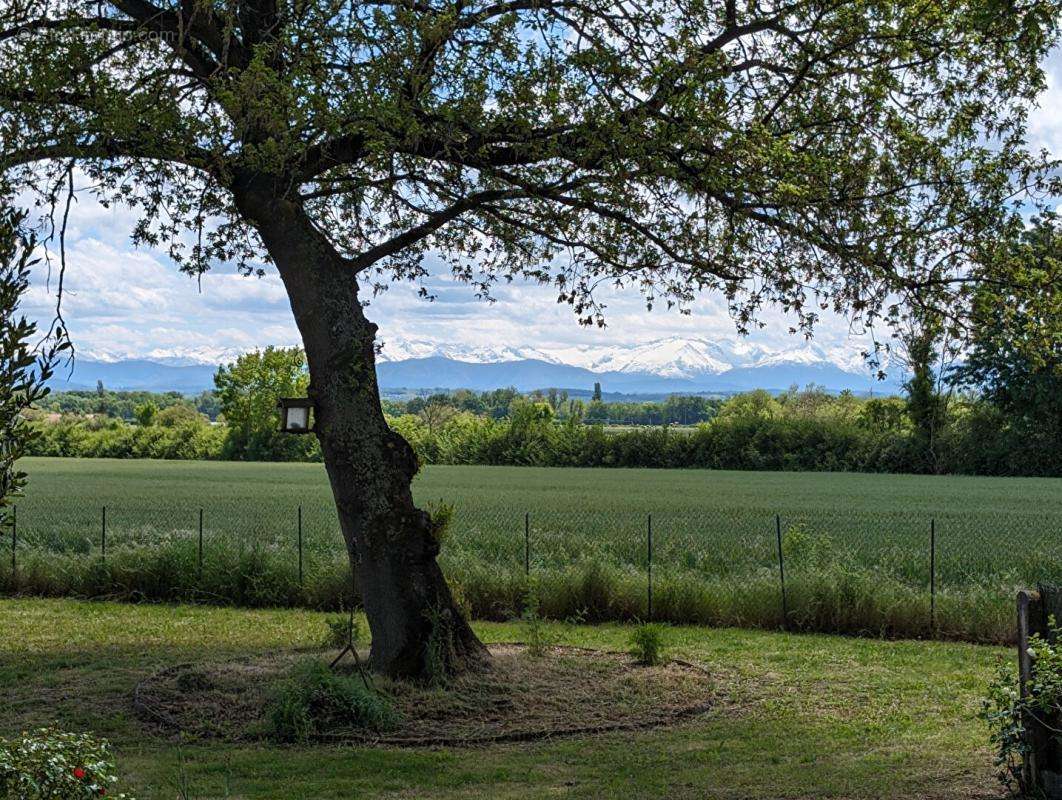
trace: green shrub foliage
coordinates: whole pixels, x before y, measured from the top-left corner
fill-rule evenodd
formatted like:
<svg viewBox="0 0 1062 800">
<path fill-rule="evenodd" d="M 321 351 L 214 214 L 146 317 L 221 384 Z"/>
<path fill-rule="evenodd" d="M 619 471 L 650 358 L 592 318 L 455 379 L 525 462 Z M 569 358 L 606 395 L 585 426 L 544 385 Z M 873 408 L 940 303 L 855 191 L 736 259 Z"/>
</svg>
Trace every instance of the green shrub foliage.
<svg viewBox="0 0 1062 800">
<path fill-rule="evenodd" d="M 1062 650 L 1057 643 L 1062 632 L 1053 616 L 1048 619 L 1052 642 L 1036 633 L 1030 637 L 1028 652 L 1032 664 L 1031 677 L 1026 686 L 1024 696 L 1012 666 L 1001 662 L 982 704 L 980 716 L 989 727 L 991 742 L 996 751 L 995 762 L 1000 782 L 1024 796 L 1031 788 L 1025 784 L 1023 765 L 1031 752 L 1024 721 L 1032 716 L 1045 721 L 1056 720 L 1062 715 Z"/>
<path fill-rule="evenodd" d="M 332 732 L 354 729 L 379 732 L 391 729 L 400 722 L 398 713 L 383 695 L 369 688 L 359 675 L 338 674 L 330 670 L 327 665 L 315 660 L 307 660 L 296 665 L 288 679 L 275 691 L 268 708 L 268 720 L 272 736 L 278 741 L 290 743 L 305 743 Z"/>
<path fill-rule="evenodd" d="M 800 471 L 933 472 L 994 475 L 1062 475 L 1062 448 L 1047 442 L 1017 444 L 1017 422 L 988 400 L 965 396 L 952 399 L 933 443 L 933 464 L 927 463 L 922 434 L 911 419 L 909 406 L 900 398 L 862 398 L 849 394 L 833 395 L 814 387 L 775 396 L 762 391 L 736 395 L 720 403 L 713 417 L 693 427 L 606 427 L 576 408 L 553 413 L 549 404 L 515 396 L 505 407 L 470 410 L 446 404 L 447 413 L 406 413 L 421 403 L 389 404 L 391 426 L 411 443 L 422 464 L 524 465 L 558 467 L 638 467 Z M 57 419 L 40 414 L 32 424 L 38 435 L 27 450 L 30 455 L 125 458 L 206 459 L 321 461 L 321 453 L 315 437 L 282 435 L 269 428 L 270 420 L 251 430 L 228 423 L 212 423 L 189 403 L 164 426 L 158 412 L 147 425 L 116 418 L 88 418 L 70 414 Z M 453 404 L 463 403 L 464 392 L 446 396 Z"/>
<path fill-rule="evenodd" d="M 666 648 L 666 627 L 659 623 L 646 623 L 638 626 L 632 631 L 629 638 L 630 650 L 631 655 L 640 663 L 647 666 L 656 666 L 664 660 Z"/>
<path fill-rule="evenodd" d="M 360 641 L 361 635 L 359 621 L 355 617 L 341 615 L 332 615 L 325 620 L 326 632 L 323 638 L 322 645 L 325 649 L 334 648 L 342 648 L 348 645 L 355 645 Z"/>
<path fill-rule="evenodd" d="M 116 767 L 107 743 L 88 735 L 65 732 L 52 728 L 43 728 L 11 740 L 0 740 L 0 800 L 96 800 L 104 796 L 119 800 L 132 800 L 127 795 L 114 793 Z"/>
</svg>

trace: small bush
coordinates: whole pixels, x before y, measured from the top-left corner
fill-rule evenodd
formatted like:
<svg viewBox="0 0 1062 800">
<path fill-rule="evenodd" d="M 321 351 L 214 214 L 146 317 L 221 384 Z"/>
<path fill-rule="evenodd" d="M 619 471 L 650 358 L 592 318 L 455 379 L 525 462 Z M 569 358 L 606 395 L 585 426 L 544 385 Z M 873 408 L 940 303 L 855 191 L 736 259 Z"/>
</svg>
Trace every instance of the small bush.
<svg viewBox="0 0 1062 800">
<path fill-rule="evenodd" d="M 371 731 L 383 731 L 393 728 L 399 721 L 399 714 L 385 697 L 366 686 L 360 676 L 335 674 L 322 662 L 311 660 L 300 663 L 293 668 L 291 675 L 275 692 L 270 702 L 267 715 L 272 736 L 279 741 L 290 743 L 304 743 L 331 731 L 355 728 Z"/>
<path fill-rule="evenodd" d="M 665 626 L 658 623 L 646 623 L 638 626 L 631 633 L 629 640 L 631 654 L 642 664 L 649 666 L 658 665 L 663 660 L 665 651 Z"/>
<path fill-rule="evenodd" d="M 441 547 L 447 540 L 452 530 L 452 524 L 455 512 L 455 506 L 440 500 L 436 503 L 430 502 L 426 505 L 431 521 L 432 534 L 437 542 Z"/>
<path fill-rule="evenodd" d="M 1032 673 L 1023 696 L 1019 682 L 1011 666 L 1001 661 L 996 675 L 989 687 L 979 715 L 989 728 L 991 742 L 997 752 L 994 761 L 1000 781 L 1008 788 L 1025 797 L 1034 787 L 1027 786 L 1024 777 L 1024 762 L 1032 753 L 1024 721 L 1030 716 L 1053 721 L 1062 713 L 1062 647 L 1037 634 L 1029 637 L 1028 654 L 1031 660 Z M 1057 641 L 1062 632 L 1053 615 L 1047 620 L 1051 636 Z"/>
<path fill-rule="evenodd" d="M 454 629 L 452 616 L 450 610 L 433 607 L 428 609 L 425 615 L 430 628 L 430 634 L 424 647 L 424 670 L 428 685 L 439 687 L 446 686 L 451 676 L 451 668 L 454 661 Z"/>
<path fill-rule="evenodd" d="M 110 794 L 117 779 L 114 775 L 116 768 L 107 743 L 85 734 L 66 733 L 52 728 L 43 728 L 14 740 L 0 740 L 0 800 L 85 800 L 106 796 L 120 800 L 131 800 L 126 794 Z"/>
<path fill-rule="evenodd" d="M 355 645 L 360 641 L 361 635 L 359 621 L 349 616 L 335 615 L 325 619 L 327 630 L 322 641 L 322 647 L 326 649 L 343 648 L 349 644 Z"/>
</svg>

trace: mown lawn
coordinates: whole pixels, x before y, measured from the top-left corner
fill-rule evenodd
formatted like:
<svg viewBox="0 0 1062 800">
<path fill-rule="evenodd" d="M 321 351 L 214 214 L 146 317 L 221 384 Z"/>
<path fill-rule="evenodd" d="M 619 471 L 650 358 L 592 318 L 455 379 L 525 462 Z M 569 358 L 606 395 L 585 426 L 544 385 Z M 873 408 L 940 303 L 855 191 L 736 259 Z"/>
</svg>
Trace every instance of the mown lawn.
<svg viewBox="0 0 1062 800">
<path fill-rule="evenodd" d="M 131 694 L 137 681 L 162 665 L 198 660 L 210 661 L 315 645 L 324 631 L 323 614 L 300 610 L 261 610 L 22 599 L 0 601 L 0 736 L 49 722 L 106 735 L 115 743 L 129 788 L 140 798 L 471 798 L 611 797 L 636 798 L 998 797 L 984 731 L 975 716 L 979 697 L 998 658 L 1012 655 L 1004 649 L 953 643 L 898 642 L 727 629 L 673 628 L 674 653 L 704 665 L 718 676 L 722 696 L 715 712 L 674 728 L 474 749 L 417 750 L 178 743 L 150 737 L 132 711 Z M 555 641 L 605 649 L 625 648 L 628 628 L 557 625 L 549 629 Z M 487 641 L 518 641 L 523 634 L 518 624 L 482 623 L 476 629 Z"/>
</svg>

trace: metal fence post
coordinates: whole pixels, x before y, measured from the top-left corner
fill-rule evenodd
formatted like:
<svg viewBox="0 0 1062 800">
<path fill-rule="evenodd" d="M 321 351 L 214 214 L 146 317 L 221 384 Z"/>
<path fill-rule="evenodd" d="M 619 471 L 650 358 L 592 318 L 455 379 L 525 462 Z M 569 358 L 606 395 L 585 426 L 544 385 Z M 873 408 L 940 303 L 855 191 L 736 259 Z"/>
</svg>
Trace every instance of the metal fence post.
<svg viewBox="0 0 1062 800">
<path fill-rule="evenodd" d="M 198 539 L 197 560 L 198 580 L 201 584 L 203 575 L 203 547 L 204 525 L 204 510 L 200 507 L 198 517 Z"/>
<path fill-rule="evenodd" d="M 650 622 L 653 618 L 652 568 L 653 540 L 652 518 L 651 513 L 647 515 L 647 612 L 647 616 Z"/>
<path fill-rule="evenodd" d="M 935 634 L 936 628 L 935 601 L 936 589 L 936 541 L 935 518 L 931 518 L 930 535 L 930 580 L 931 602 L 930 613 L 931 611 L 931 629 Z"/>
<path fill-rule="evenodd" d="M 785 580 L 783 546 L 780 516 L 776 514 L 776 537 L 780 576 L 783 628 L 788 629 L 788 617 L 787 596 Z"/>
<path fill-rule="evenodd" d="M 303 585 L 303 529 L 302 508 L 299 504 L 298 509 L 298 579 L 300 587 Z"/>
<path fill-rule="evenodd" d="M 107 511 L 106 505 L 102 506 L 101 527 L 101 557 L 104 564 L 106 560 L 106 535 L 107 527 L 106 523 Z"/>
<path fill-rule="evenodd" d="M 12 505 L 12 544 L 11 557 L 12 579 L 14 580 L 17 574 L 17 537 L 18 533 L 17 520 L 17 505 Z"/>
<path fill-rule="evenodd" d="M 529 521 L 530 517 L 529 512 L 525 512 L 524 528 L 525 538 L 525 576 L 529 576 L 530 572 L 530 526 Z"/>
</svg>

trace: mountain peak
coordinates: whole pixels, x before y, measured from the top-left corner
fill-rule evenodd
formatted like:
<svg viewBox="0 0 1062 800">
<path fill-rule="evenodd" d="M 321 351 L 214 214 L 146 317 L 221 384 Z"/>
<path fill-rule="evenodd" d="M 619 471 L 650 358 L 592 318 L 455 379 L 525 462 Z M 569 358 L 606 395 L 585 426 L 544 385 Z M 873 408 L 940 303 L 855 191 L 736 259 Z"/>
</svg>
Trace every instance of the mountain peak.
<svg viewBox="0 0 1062 800">
<path fill-rule="evenodd" d="M 721 374 L 734 369 L 791 365 L 830 365 L 854 374 L 870 374 L 858 350 L 852 347 L 825 348 L 813 342 L 798 339 L 792 347 L 773 350 L 739 337 L 715 340 L 674 335 L 636 344 L 611 345 L 541 346 L 478 345 L 445 344 L 422 339 L 415 340 L 393 337 L 385 338 L 380 357 L 380 362 L 396 362 L 437 356 L 470 364 L 500 363 L 531 360 L 583 368 L 595 372 L 642 373 L 668 378 L 687 379 Z"/>
</svg>

